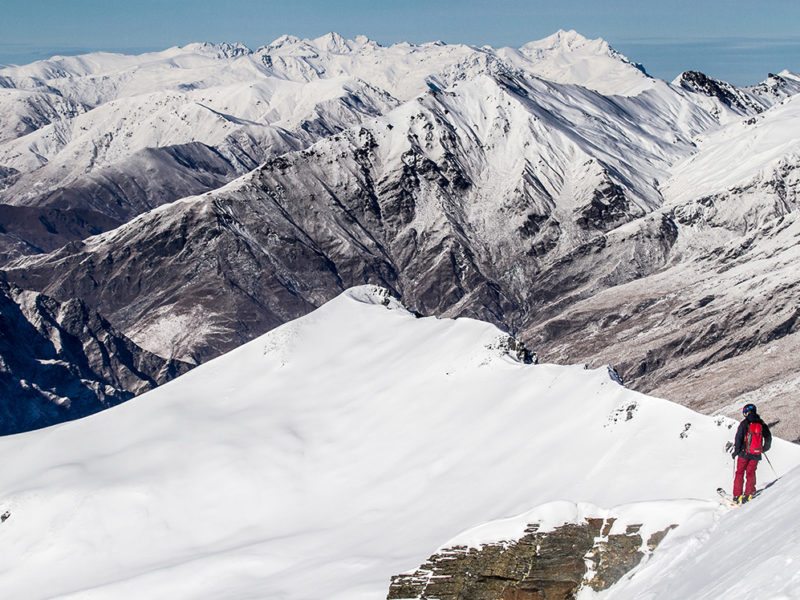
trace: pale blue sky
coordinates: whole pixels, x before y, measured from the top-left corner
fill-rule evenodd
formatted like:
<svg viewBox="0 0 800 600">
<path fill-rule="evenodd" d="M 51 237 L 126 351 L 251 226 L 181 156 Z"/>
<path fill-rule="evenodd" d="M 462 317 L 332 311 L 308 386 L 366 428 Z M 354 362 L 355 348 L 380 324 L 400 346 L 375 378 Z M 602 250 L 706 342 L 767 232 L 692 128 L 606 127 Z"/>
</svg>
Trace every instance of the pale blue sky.
<svg viewBox="0 0 800 600">
<path fill-rule="evenodd" d="M 347 0 L 333 1 L 311 0 L 275 1 L 269 0 L 0 0 L 0 63 L 23 63 L 57 53 L 74 53 L 99 49 L 137 52 L 197 41 L 241 41 L 254 48 L 286 33 L 312 38 L 332 30 L 349 37 L 362 33 L 384 44 L 405 40 L 419 42 L 441 39 L 448 42 L 517 46 L 560 29 L 575 29 L 588 37 L 602 37 L 655 75 L 669 80 L 684 69 L 697 69 L 738 84 L 754 83 L 783 68 L 800 71 L 800 0 L 552 0 L 545 2 L 534 0 L 424 0 Z"/>
</svg>

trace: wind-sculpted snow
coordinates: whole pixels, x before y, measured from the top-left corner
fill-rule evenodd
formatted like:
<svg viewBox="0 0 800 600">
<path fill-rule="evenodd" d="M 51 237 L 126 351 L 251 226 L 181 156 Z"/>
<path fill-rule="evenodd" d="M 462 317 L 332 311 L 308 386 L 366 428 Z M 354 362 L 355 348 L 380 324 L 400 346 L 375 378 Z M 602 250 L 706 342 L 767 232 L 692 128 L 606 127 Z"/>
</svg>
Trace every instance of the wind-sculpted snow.
<svg viewBox="0 0 800 600">
<path fill-rule="evenodd" d="M 508 336 L 489 324 L 467 319 L 417 318 L 379 288 L 363 287 L 347 292 L 306 317 L 287 324 L 132 401 L 89 418 L 40 431 L 0 439 L 0 452 L 9 459 L 0 473 L 0 511 L 11 514 L 0 526 L 0 596 L 11 598 L 63 597 L 98 598 L 198 598 L 372 599 L 386 597 L 390 576 L 418 566 L 434 549 L 465 530 L 560 499 L 609 507 L 638 501 L 716 498 L 715 487 L 730 481 L 730 459 L 723 446 L 733 435 L 733 421 L 702 416 L 684 407 L 633 392 L 610 380 L 606 369 L 520 364 L 497 347 Z M 800 463 L 798 448 L 777 439 L 770 457 L 783 470 Z M 638 406 L 629 419 L 614 418 L 632 404 Z M 659 512 L 654 527 L 671 521 Z M 694 499 L 689 506 L 708 506 Z"/>
</svg>

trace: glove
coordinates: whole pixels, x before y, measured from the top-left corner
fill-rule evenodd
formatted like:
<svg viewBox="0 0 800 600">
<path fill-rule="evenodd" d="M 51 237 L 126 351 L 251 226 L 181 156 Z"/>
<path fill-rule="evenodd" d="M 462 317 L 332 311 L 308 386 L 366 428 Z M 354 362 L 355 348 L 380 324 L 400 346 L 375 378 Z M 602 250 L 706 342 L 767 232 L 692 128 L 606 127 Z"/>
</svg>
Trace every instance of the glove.
<svg viewBox="0 0 800 600">
<path fill-rule="evenodd" d="M 731 451 L 731 455 L 733 459 L 736 459 L 739 453 L 736 449 L 737 448 L 733 448 Z"/>
</svg>

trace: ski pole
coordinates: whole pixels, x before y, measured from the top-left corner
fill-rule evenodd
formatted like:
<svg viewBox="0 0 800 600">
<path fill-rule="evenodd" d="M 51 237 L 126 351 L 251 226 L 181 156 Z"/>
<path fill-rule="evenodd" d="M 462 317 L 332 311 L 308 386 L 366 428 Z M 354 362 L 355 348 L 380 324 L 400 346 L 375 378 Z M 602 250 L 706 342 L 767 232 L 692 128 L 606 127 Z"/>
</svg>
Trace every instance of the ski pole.
<svg viewBox="0 0 800 600">
<path fill-rule="evenodd" d="M 779 477 L 767 454 L 765 453 L 764 452 L 764 457 L 765 457 L 768 463 L 773 471 L 774 474 L 777 480 Z"/>
</svg>

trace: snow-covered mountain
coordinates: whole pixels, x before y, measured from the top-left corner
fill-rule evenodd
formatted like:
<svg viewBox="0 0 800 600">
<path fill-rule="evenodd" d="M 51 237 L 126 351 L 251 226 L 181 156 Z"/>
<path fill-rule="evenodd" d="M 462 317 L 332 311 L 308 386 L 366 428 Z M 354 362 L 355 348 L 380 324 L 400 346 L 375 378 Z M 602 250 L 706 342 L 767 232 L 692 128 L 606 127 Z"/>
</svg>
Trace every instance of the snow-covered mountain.
<svg viewBox="0 0 800 600">
<path fill-rule="evenodd" d="M 778 430 L 795 439 L 800 433 L 794 410 L 798 371 L 789 357 L 797 342 L 792 238 L 797 205 L 797 76 L 786 70 L 751 88 L 737 88 L 692 71 L 669 83 L 654 78 L 603 42 L 564 31 L 517 49 L 433 44 L 382 46 L 362 36 L 349 41 L 333 33 L 311 41 L 285 36 L 255 51 L 236 44 L 196 44 L 138 56 L 102 54 L 58 58 L 0 71 L 0 84 L 16 104 L 0 147 L 0 243 L 10 281 L 63 301 L 80 297 L 144 349 L 198 364 L 319 306 L 353 284 L 380 283 L 401 294 L 407 305 L 424 314 L 480 317 L 517 333 L 548 360 L 617 364 L 630 384 L 712 412 L 744 399 L 772 400 Z M 32 95 L 58 97 L 34 114 L 21 99 Z M 765 351 L 783 358 L 753 370 Z"/>
<path fill-rule="evenodd" d="M 383 116 L 324 140 L 303 151 L 285 154 L 220 190 L 163 207 L 110 232 L 49 255 L 27 258 L 8 270 L 22 281 L 57 296 L 68 293 L 88 300 L 153 352 L 201 360 L 232 348 L 268 328 L 303 313 L 347 287 L 373 279 L 400 291 L 417 310 L 427 314 L 466 311 L 514 324 L 522 322 L 521 306 L 530 302 L 530 282 L 540 270 L 616 226 L 651 212 L 663 202 L 656 182 L 669 176 L 668 166 L 695 149 L 690 137 L 708 123 L 706 114 L 678 95 L 663 97 L 657 92 L 614 101 L 584 88 L 489 70 L 444 92 L 431 90 Z M 150 338 L 178 317 L 214 330 L 191 328 L 193 335 L 180 342 Z M 74 273 L 90 264 L 98 285 Z M 201 291 L 208 288 L 227 291 L 222 297 Z M 51 278 L 53 263 L 59 263 L 59 275 Z M 658 132 L 675 131 L 666 142 Z M 138 282 L 132 290 L 128 282 L 133 274 Z M 165 294 L 178 304 L 165 305 Z M 661 109 L 651 116 L 652 103 Z"/>
<path fill-rule="evenodd" d="M 198 598 L 373 599 L 386 597 L 392 575 L 412 570 L 448 540 L 473 544 L 508 537 L 531 521 L 545 528 L 616 513 L 621 525 L 639 523 L 641 533 L 677 525 L 643 568 L 659 569 L 651 587 L 668 575 L 662 566 L 689 548 L 698 549 L 714 524 L 709 549 L 724 544 L 724 536 L 747 524 L 718 503 L 714 487 L 730 484 L 730 458 L 725 449 L 735 422 L 701 415 L 681 406 L 634 392 L 613 382 L 606 369 L 522 364 L 509 353 L 510 337 L 491 325 L 467 319 L 418 318 L 378 287 L 352 289 L 304 318 L 285 325 L 130 402 L 90 417 L 41 431 L 0 438 L 0 452 L 9 459 L 0 472 L 0 512 L 8 515 L 0 525 L 0 596 L 40 598 Z M 763 522 L 782 558 L 798 560 L 800 553 L 782 512 L 779 522 Z M 800 448 L 776 439 L 770 458 L 781 474 L 800 464 Z M 795 473 L 769 490 L 780 500 L 794 489 Z M 761 467 L 762 484 L 773 477 Z M 636 590 L 637 578 L 623 584 Z"/>
<path fill-rule="evenodd" d="M 774 75 L 757 90 L 730 92 L 746 95 L 748 104 L 743 108 L 707 86 L 668 85 L 647 76 L 643 69 L 609 47 L 604 40 L 589 40 L 573 31 L 559 31 L 551 37 L 513 49 L 435 43 L 384 47 L 362 36 L 349 41 L 334 33 L 309 41 L 287 36 L 254 51 L 240 44 L 194 44 L 136 56 L 102 53 L 56 58 L 0 70 L 0 203 L 27 207 L 32 211 L 61 210 L 73 226 L 53 226 L 53 239 L 32 239 L 10 219 L 1 222 L 0 258 L 51 250 L 91 229 L 108 229 L 110 219 L 116 226 L 153 207 L 218 187 L 276 155 L 295 150 L 410 101 L 429 88 L 448 88 L 491 69 L 580 86 L 611 96 L 634 96 L 656 88 L 670 96 L 685 88 L 691 102 L 703 102 L 716 119 L 758 111 L 797 89 L 798 80 Z M 683 119 L 676 114 L 676 136 L 685 133 Z M 73 223 L 89 220 L 77 233 Z"/>
<path fill-rule="evenodd" d="M 673 84 L 692 92 L 713 98 L 736 115 L 741 116 L 760 112 L 772 106 L 778 101 L 792 96 L 800 92 L 800 78 L 796 75 L 787 71 L 777 74 L 770 73 L 765 81 L 757 85 L 743 88 L 738 88 L 726 82 L 718 80 L 696 71 L 687 71 L 682 73 L 674 80 Z M 719 116 L 722 111 L 718 109 L 711 109 Z"/>
<path fill-rule="evenodd" d="M 540 77 L 552 81 L 580 85 L 607 95 L 634 96 L 657 85 L 657 80 L 649 77 L 642 65 L 632 62 L 626 57 L 615 50 L 603 39 L 587 39 L 573 30 L 567 31 L 560 30 L 549 37 L 523 45 L 518 51 L 533 64 L 531 72 Z M 508 49 L 504 49 L 502 57 L 512 60 L 514 55 Z"/>
<path fill-rule="evenodd" d="M 615 261 L 636 238 L 649 233 L 655 221 L 674 225 L 670 250 L 662 266 L 643 270 L 636 279 L 605 286 L 591 280 L 573 305 L 528 330 L 522 337 L 551 360 L 615 361 L 637 387 L 709 412 L 732 410 L 748 400 L 768 404 L 782 434 L 800 440 L 796 403 L 800 384 L 796 355 L 800 338 L 797 297 L 800 280 L 797 239 L 800 234 L 800 97 L 795 96 L 756 117 L 733 123 L 699 140 L 698 152 L 677 164 L 662 188 L 667 202 L 647 217 L 611 232 L 590 263 L 600 268 Z"/>
<path fill-rule="evenodd" d="M 0 145 L 0 162 L 9 174 L 1 195 L 4 203 L 41 209 L 52 208 L 69 211 L 89 209 L 119 225 L 142 212 L 166 202 L 217 187 L 255 167 L 270 156 L 306 146 L 314 140 L 357 123 L 366 116 L 380 114 L 397 101 L 363 82 L 339 79 L 305 84 L 283 84 L 274 90 L 269 81 L 247 82 L 200 90 L 156 92 L 112 100 L 79 115 L 60 120 Z M 36 251 L 39 245 L 8 247 L 8 254 Z M 43 249 L 57 248 L 58 239 Z"/>
</svg>

